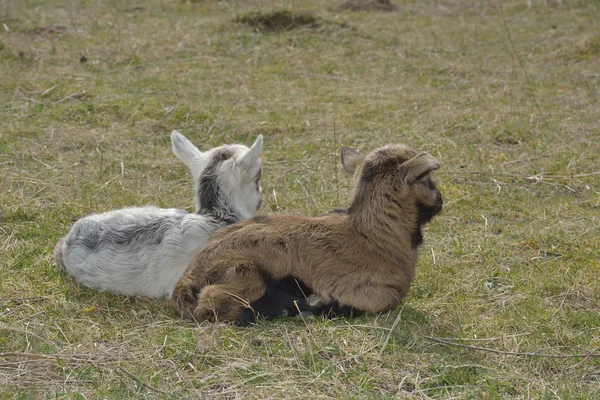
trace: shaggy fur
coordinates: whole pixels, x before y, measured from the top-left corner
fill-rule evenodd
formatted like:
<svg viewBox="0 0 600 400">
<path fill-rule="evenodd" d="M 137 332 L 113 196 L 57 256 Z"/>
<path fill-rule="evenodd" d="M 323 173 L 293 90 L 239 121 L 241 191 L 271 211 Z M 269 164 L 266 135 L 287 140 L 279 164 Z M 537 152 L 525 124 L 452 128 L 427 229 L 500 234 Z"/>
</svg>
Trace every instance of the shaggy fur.
<svg viewBox="0 0 600 400">
<path fill-rule="evenodd" d="M 430 177 L 430 172 L 440 167 L 438 160 L 426 153 L 418 153 L 405 145 L 389 145 L 373 151 L 365 157 L 345 147 L 342 152 L 342 163 L 347 170 L 354 172 L 351 204 L 348 209 L 313 218 L 289 215 L 266 216 L 257 217 L 220 229 L 199 253 L 178 282 L 171 300 L 175 308 L 185 317 L 201 320 L 244 321 L 244 308 L 263 302 L 263 295 L 278 301 L 289 301 L 292 293 L 280 300 L 276 283 L 291 278 L 296 279 L 316 294 L 309 297 L 303 307 L 318 307 L 335 302 L 342 307 L 351 307 L 363 312 L 374 313 L 392 309 L 406 296 L 412 281 L 422 238 L 421 226 L 442 210 L 442 197 Z M 287 309 L 289 305 L 285 304 L 279 309 Z"/>
<path fill-rule="evenodd" d="M 55 251 L 56 266 L 62 268 L 82 284 L 95 289 L 123 295 L 140 295 L 153 298 L 170 297 L 176 283 L 199 250 L 218 228 L 249 218 L 261 207 L 262 195 L 260 187 L 261 169 L 262 136 L 258 137 L 251 149 L 241 145 L 224 145 L 203 153 L 182 135 L 174 130 L 171 136 L 173 151 L 189 168 L 193 176 L 196 207 L 196 213 L 191 214 L 179 209 L 162 209 L 154 207 L 127 208 L 88 216 L 77 221 L 67 235 L 58 242 Z"/>
</svg>

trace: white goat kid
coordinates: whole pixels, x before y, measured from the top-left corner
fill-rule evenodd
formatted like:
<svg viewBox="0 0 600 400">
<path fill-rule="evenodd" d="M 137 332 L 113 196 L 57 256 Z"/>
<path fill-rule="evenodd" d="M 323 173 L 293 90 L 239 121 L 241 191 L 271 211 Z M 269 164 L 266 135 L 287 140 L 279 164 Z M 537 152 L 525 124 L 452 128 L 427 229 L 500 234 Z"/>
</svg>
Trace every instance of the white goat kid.
<svg viewBox="0 0 600 400">
<path fill-rule="evenodd" d="M 56 266 L 64 269 L 80 283 L 93 289 L 124 295 L 139 295 L 155 298 L 170 297 L 177 282 L 194 257 L 218 228 L 249 218 L 261 208 L 262 196 L 260 185 L 261 173 L 262 134 L 258 137 L 250 149 L 243 145 L 223 145 L 203 153 L 179 132 L 173 131 L 171 138 L 173 151 L 190 170 L 193 178 L 196 207 L 196 213 L 189 213 L 180 209 L 162 209 L 150 206 L 123 209 L 88 216 L 77 221 L 67 235 L 58 242 L 55 251 Z"/>
</svg>

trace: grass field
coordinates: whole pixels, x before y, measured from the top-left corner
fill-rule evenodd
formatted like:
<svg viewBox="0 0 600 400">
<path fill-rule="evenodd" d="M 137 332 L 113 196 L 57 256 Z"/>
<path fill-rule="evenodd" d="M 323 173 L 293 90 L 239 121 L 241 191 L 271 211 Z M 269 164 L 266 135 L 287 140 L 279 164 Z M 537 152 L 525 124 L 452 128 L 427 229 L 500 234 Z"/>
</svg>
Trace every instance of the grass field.
<svg viewBox="0 0 600 400">
<path fill-rule="evenodd" d="M 0 399 L 9 398 L 361 398 L 533 398 L 588 399 L 600 397 L 600 2 L 589 0 L 426 1 L 395 0 L 396 12 L 336 11 L 337 1 L 89 1 L 25 0 L 0 2 Z M 340 143 L 366 152 L 386 143 L 404 143 L 437 156 L 443 167 L 435 174 L 445 201 L 443 213 L 427 227 L 416 278 L 408 299 L 394 312 L 351 320 L 275 321 L 248 328 L 196 325 L 180 320 L 168 302 L 119 297 L 86 289 L 53 268 L 52 249 L 78 217 L 135 204 L 193 208 L 191 180 L 185 167 L 172 155 L 168 135 L 175 128 L 204 149 L 224 143 L 251 143 L 260 132 L 265 136 L 264 175 L 265 214 L 286 213 L 313 215 L 347 203 L 350 182 L 338 165 Z M 270 24 L 277 15 L 285 9 L 297 17 L 280 25 Z M 255 27 L 257 12 L 265 19 Z"/>
</svg>

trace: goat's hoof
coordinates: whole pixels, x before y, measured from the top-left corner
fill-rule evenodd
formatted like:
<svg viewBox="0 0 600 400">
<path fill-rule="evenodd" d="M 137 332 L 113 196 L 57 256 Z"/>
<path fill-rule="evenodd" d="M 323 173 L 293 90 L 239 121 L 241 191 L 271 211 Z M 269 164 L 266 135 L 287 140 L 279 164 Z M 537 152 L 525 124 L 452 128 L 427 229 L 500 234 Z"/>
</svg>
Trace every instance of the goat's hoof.
<svg viewBox="0 0 600 400">
<path fill-rule="evenodd" d="M 327 304 L 327 302 L 324 298 L 317 294 L 311 294 L 306 300 L 309 307 L 314 308 L 323 306 Z"/>
</svg>

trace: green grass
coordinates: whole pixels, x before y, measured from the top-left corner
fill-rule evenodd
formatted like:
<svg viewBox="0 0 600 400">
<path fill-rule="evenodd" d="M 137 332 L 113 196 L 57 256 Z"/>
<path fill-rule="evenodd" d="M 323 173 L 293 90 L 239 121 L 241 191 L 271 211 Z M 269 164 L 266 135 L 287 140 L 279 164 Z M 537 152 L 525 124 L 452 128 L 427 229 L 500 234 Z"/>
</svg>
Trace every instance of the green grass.
<svg viewBox="0 0 600 400">
<path fill-rule="evenodd" d="M 200 398 L 399 398 L 597 398 L 600 358 L 582 356 L 600 348 L 600 141 L 600 11 L 596 1 L 504 1 L 502 10 L 493 2 L 396 1 L 397 12 L 338 12 L 325 1 L 216 2 L 206 1 L 130 1 L 114 2 L 30 0 L 0 3 L 0 398 Z M 366 151 L 387 143 L 405 143 L 435 155 L 444 165 L 436 174 L 445 202 L 443 213 L 426 229 L 416 280 L 404 304 L 391 313 L 351 320 L 275 321 L 248 328 L 198 326 L 180 320 L 168 302 L 114 296 L 90 291 L 53 269 L 52 249 L 75 220 L 89 213 L 142 204 L 192 208 L 192 187 L 186 168 L 170 153 L 169 132 L 176 128 L 203 148 L 234 142 L 250 144 L 260 132 L 265 136 L 263 212 L 313 215 L 347 203 L 350 181 L 338 166 L 339 179 L 335 182 L 335 156 L 341 143 Z M 238 22 L 284 10 L 319 22 L 270 33 Z"/>
</svg>

